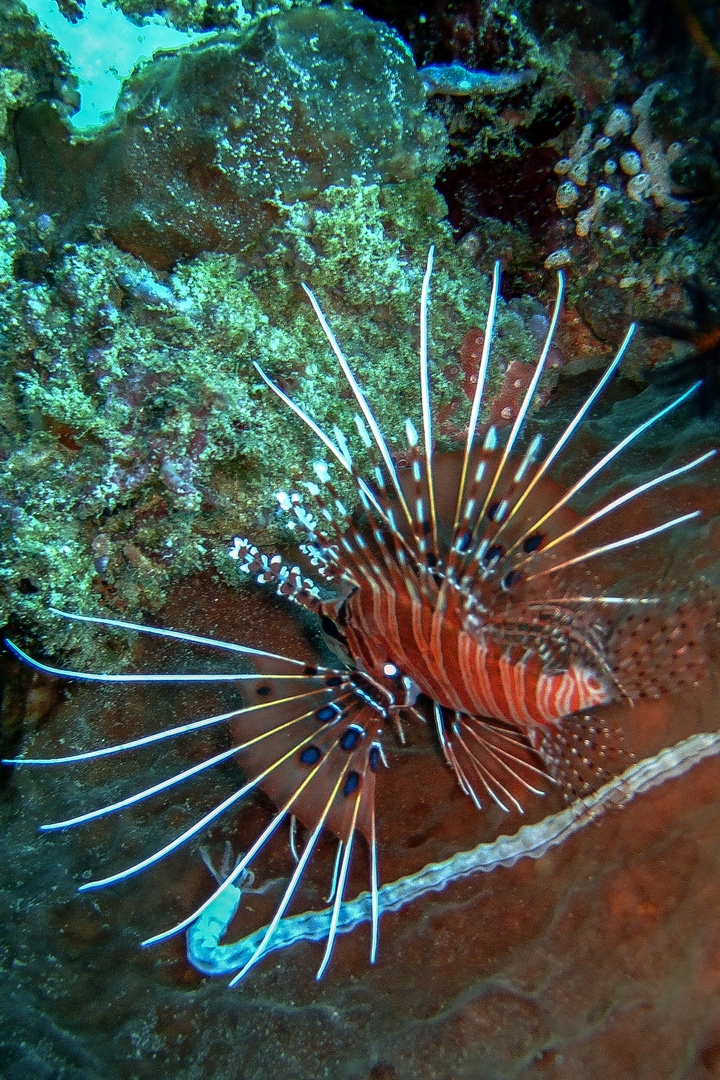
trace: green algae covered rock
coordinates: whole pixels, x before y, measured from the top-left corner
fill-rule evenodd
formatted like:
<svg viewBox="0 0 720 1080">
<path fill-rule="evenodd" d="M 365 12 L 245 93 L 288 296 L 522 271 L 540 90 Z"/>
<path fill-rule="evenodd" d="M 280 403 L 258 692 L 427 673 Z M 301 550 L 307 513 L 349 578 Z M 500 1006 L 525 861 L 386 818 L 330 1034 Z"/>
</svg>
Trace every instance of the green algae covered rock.
<svg viewBox="0 0 720 1080">
<path fill-rule="evenodd" d="M 117 245 L 160 268 L 206 251 L 240 252 L 261 250 L 269 229 L 278 222 L 277 205 L 312 199 L 327 188 L 359 178 L 366 183 L 401 183 L 427 176 L 431 183 L 444 160 L 446 135 L 441 123 L 424 112 L 424 91 L 409 49 L 391 29 L 354 11 L 331 8 L 300 8 L 255 19 L 244 32 L 228 32 L 172 53 L 158 55 L 127 82 L 112 126 L 93 140 L 69 142 L 58 120 L 39 115 L 26 118 L 21 130 L 25 142 L 24 169 L 36 199 L 50 213 L 66 214 L 78 189 Z"/>
<path fill-rule="evenodd" d="M 257 360 L 325 430 L 337 423 L 353 439 L 355 402 L 338 377 L 337 364 L 300 284 L 305 281 L 318 295 L 394 452 L 403 452 L 405 417 L 421 417 L 418 371 L 419 299 L 429 244 L 436 245 L 430 316 L 431 363 L 435 409 L 462 430 L 470 409 L 456 364 L 466 330 L 484 324 L 489 284 L 464 247 L 454 248 L 441 197 L 425 182 L 379 186 L 356 181 L 326 189 L 314 202 L 275 207 L 280 223 L 269 233 L 267 255 L 253 267 L 239 253 L 204 253 L 166 272 L 154 271 L 105 239 L 70 247 L 54 260 L 52 281 L 23 282 L 11 307 L 1 303 L 12 347 L 5 412 L 0 417 L 0 541 L 0 619 L 17 615 L 53 656 L 80 647 L 75 666 L 119 664 L 125 649 L 103 633 L 90 644 L 84 625 L 58 620 L 48 608 L 90 613 L 111 610 L 121 617 L 152 619 L 182 580 L 209 567 L 236 586 L 236 564 L 226 556 L 233 535 L 248 536 L 265 548 L 286 550 L 294 544 L 274 494 L 299 475 L 309 478 L 322 447 L 263 385 L 252 363 Z M 529 360 L 536 354 L 535 340 L 502 303 L 499 322 L 505 360 Z M 335 470 L 339 494 L 353 506 L 352 483 Z M 352 441 L 360 468 L 370 468 L 357 439 Z"/>
<path fill-rule="evenodd" d="M 390 29 L 350 10 L 302 8 L 258 20 L 246 35 L 224 35 L 148 65 L 127 87 L 121 107 L 125 119 L 110 148 L 111 162 L 106 184 L 113 239 L 122 247 L 158 265 L 205 250 L 236 251 L 257 243 L 275 219 L 269 199 L 292 203 L 359 176 L 367 182 L 400 182 L 437 172 L 445 148 L 439 123 L 424 116 L 424 93 L 409 50 Z"/>
</svg>

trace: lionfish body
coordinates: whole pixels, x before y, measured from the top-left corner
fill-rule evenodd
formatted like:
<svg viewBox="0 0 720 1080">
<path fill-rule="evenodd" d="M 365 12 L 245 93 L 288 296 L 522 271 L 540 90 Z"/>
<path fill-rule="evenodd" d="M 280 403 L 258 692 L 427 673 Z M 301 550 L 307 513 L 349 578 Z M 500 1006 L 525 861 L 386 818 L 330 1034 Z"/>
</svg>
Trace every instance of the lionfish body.
<svg viewBox="0 0 720 1080">
<path fill-rule="evenodd" d="M 558 783 L 565 797 L 582 797 L 622 767 L 622 735 L 603 723 L 601 706 L 699 680 L 705 653 L 704 639 L 671 598 L 615 595 L 612 574 L 594 571 L 611 551 L 635 546 L 698 515 L 696 510 L 628 536 L 610 524 L 617 511 L 655 487 L 705 462 L 714 450 L 578 515 L 568 505 L 626 446 L 687 397 L 689 390 L 627 435 L 568 488 L 562 489 L 547 475 L 619 364 L 632 332 L 589 397 L 544 458 L 538 436 L 522 446 L 522 430 L 548 354 L 561 303 L 562 278 L 548 336 L 518 415 L 502 447 L 492 427 L 477 447 L 476 434 L 490 354 L 499 281 L 497 266 L 465 449 L 449 456 L 434 453 L 427 356 L 427 311 L 432 259 L 430 252 L 421 301 L 422 440 L 411 421 L 406 422 L 408 469 L 398 470 L 371 409 L 313 295 L 309 298 L 359 406 L 357 429 L 372 466 L 372 484 L 359 474 L 346 436 L 336 428 L 332 439 L 258 368 L 265 383 L 311 429 L 354 482 L 362 512 L 352 516 L 340 500 L 326 463 L 318 462 L 306 495 L 279 493 L 279 503 L 304 534 L 301 549 L 323 579 L 323 592 L 299 570 L 237 538 L 230 553 L 242 568 L 318 615 L 339 660 L 326 667 L 230 643 L 85 616 L 70 616 L 220 647 L 251 659 L 256 675 L 91 675 L 38 666 L 60 674 L 117 681 L 238 680 L 244 687 L 243 707 L 117 746 L 52 760 L 75 761 L 126 750 L 216 722 L 229 723 L 235 741 L 228 750 L 134 796 L 46 828 L 78 824 L 154 795 L 235 754 L 250 777 L 245 785 L 189 829 L 137 865 L 82 887 L 97 887 L 128 876 L 159 860 L 199 833 L 256 786 L 264 789 L 278 809 L 267 827 L 203 906 L 152 942 L 188 927 L 242 874 L 285 818 L 301 821 L 308 834 L 272 923 L 237 980 L 266 952 L 324 829 L 339 839 L 327 945 L 318 976 L 325 970 L 337 931 L 355 836 L 362 834 L 369 844 L 373 960 L 377 941 L 378 867 L 374 791 L 388 765 L 386 746 L 406 740 L 405 725 L 432 720 L 444 759 L 478 809 L 489 799 L 504 810 L 521 810 L 524 799 Z"/>
<path fill-rule="evenodd" d="M 599 704 L 609 698 L 605 687 L 598 678 L 589 677 L 587 666 L 556 649 L 555 666 L 550 663 L 549 643 L 542 647 L 547 620 L 518 595 L 523 581 L 519 571 L 514 569 L 504 574 L 505 585 L 496 581 L 483 582 L 480 573 L 442 577 L 442 568 L 450 563 L 455 542 L 452 538 L 446 546 L 441 543 L 431 572 L 416 573 L 406 562 L 395 567 L 374 590 L 366 581 L 340 608 L 340 619 L 350 654 L 368 670 L 380 673 L 388 659 L 413 680 L 420 692 L 445 709 L 505 721 L 531 733 L 538 725 L 553 723 L 572 712 Z M 499 549 L 492 557 L 479 560 L 486 565 L 500 558 Z"/>
</svg>

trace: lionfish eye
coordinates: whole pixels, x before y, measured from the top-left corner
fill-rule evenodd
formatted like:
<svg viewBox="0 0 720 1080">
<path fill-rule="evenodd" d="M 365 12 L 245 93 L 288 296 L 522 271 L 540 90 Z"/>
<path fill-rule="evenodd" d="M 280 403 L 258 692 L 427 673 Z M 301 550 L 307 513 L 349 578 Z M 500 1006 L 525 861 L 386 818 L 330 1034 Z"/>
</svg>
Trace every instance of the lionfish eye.
<svg viewBox="0 0 720 1080">
<path fill-rule="evenodd" d="M 321 620 L 321 625 L 324 632 L 330 637 L 340 640 L 342 635 L 335 621 L 326 615 L 322 615 Z"/>
</svg>

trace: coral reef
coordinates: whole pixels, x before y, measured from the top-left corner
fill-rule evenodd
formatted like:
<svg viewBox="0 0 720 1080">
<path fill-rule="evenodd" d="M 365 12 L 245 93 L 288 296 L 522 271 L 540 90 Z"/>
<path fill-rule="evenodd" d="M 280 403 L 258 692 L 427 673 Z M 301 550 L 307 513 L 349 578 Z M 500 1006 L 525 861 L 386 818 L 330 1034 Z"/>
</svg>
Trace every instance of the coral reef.
<svg viewBox="0 0 720 1080">
<path fill-rule="evenodd" d="M 515 4 L 500 2 L 477 8 L 470 4 L 451 9 L 433 4 L 426 20 L 414 25 L 410 35 L 417 60 L 428 66 L 420 69 L 432 95 L 430 107 L 448 126 L 449 158 L 437 184 L 448 203 L 449 218 L 455 229 L 464 234 L 484 219 L 496 219 L 533 233 L 544 226 L 552 196 L 548 178 L 553 157 L 544 144 L 565 129 L 573 120 L 574 106 L 559 81 L 555 69 L 530 28 L 525 13 Z M 422 72 L 434 72 L 431 79 Z"/>
<path fill-rule="evenodd" d="M 391 31 L 355 12 L 331 8 L 300 8 L 251 21 L 243 31 L 217 35 L 146 64 L 125 85 L 111 130 L 80 146 L 69 143 L 56 112 L 42 104 L 22 115 L 17 142 L 27 187 L 39 206 L 60 219 L 94 214 L 118 246 L 160 268 L 205 251 L 258 252 L 288 204 L 313 201 L 321 191 L 357 178 L 367 183 L 394 184 L 435 176 L 444 155 L 444 132 L 440 123 L 424 114 L 424 90 L 407 47 Z M 79 186 L 84 191 L 84 215 L 75 206 Z"/>
<path fill-rule="evenodd" d="M 587 238 L 593 228 L 600 240 L 618 248 L 628 248 L 629 240 L 625 233 L 637 234 L 644 226 L 646 200 L 652 199 L 658 209 L 677 214 L 687 210 L 687 204 L 671 195 L 670 164 L 682 154 L 681 144 L 673 143 L 666 149 L 652 134 L 649 118 L 650 107 L 661 86 L 659 82 L 648 87 L 632 106 L 629 112 L 617 106 L 610 111 L 604 122 L 601 135 L 594 136 L 592 123 L 587 124 L 567 155 L 555 163 L 554 172 L 560 177 L 567 177 L 557 187 L 556 202 L 559 209 L 575 215 L 575 234 L 581 238 Z M 560 252 L 556 251 L 545 259 L 546 268 L 558 265 Z M 561 249 L 568 254 L 562 261 L 565 266 L 573 260 L 568 249 Z M 642 210 L 637 212 L 629 203 L 639 204 Z M 581 199 L 581 189 L 586 189 L 585 199 Z"/>
<path fill-rule="evenodd" d="M 435 370 L 439 373 L 455 362 L 464 331 L 484 318 L 488 288 L 467 259 L 443 258 L 451 241 L 440 220 L 443 205 L 429 186 L 382 187 L 357 182 L 330 189 L 310 207 L 305 201 L 286 208 L 261 267 L 253 267 L 234 255 L 208 254 L 160 276 L 103 240 L 72 247 L 54 259 L 52 281 L 22 283 L 8 321 L 14 348 L 14 368 L 5 419 L 7 438 L 2 485 L 7 543 L 2 572 L 7 611 L 20 611 L 52 629 L 57 649 L 59 627 L 46 619 L 47 603 L 83 611 L 102 602 L 127 613 L 157 609 L 169 586 L 190 571 L 215 562 L 224 574 L 227 537 L 240 528 L 261 538 L 274 527 L 274 492 L 302 462 L 297 443 L 284 436 L 288 423 L 261 391 L 250 361 L 256 359 L 294 390 L 322 424 L 351 423 L 351 402 L 337 399 L 327 378 L 331 363 L 299 283 L 304 280 L 322 295 L 372 400 L 395 438 L 401 433 L 405 415 L 418 407 L 416 340 L 406 330 L 417 323 L 417 299 L 424 255 L 430 242 L 440 245 L 432 325 Z M 515 312 L 500 317 L 504 361 L 527 362 L 535 355 L 536 339 Z M 467 396 L 439 383 L 439 400 L 454 403 L 452 413 L 470 409 Z M 389 377 L 399 391 L 394 403 L 381 391 Z M 311 457 L 318 452 L 306 438 L 300 454 Z"/>
<path fill-rule="evenodd" d="M 572 412 L 631 321 L 677 317 L 686 305 L 684 282 L 697 276 L 715 292 L 719 285 L 720 115 L 714 18 L 697 3 L 619 5 L 561 0 L 361 5 L 225 0 L 120 0 L 123 11 L 138 20 L 159 10 L 177 27 L 213 32 L 211 41 L 145 63 L 127 80 L 117 117 L 91 138 L 74 138 L 67 124 L 78 94 L 67 60 L 20 0 L 0 0 L 0 613 L 30 649 L 80 668 L 154 667 L 168 659 L 160 648 L 57 619 L 49 606 L 180 626 L 289 651 L 318 646 L 313 629 L 255 586 L 239 585 L 226 549 L 237 531 L 266 548 L 291 550 L 273 495 L 320 455 L 318 447 L 270 398 L 251 364 L 256 361 L 326 428 L 352 429 L 353 404 L 333 380 L 335 366 L 300 284 L 316 292 L 395 450 L 407 416 L 419 414 L 417 311 L 427 248 L 436 245 L 430 327 L 431 373 L 441 449 L 458 440 L 468 415 L 494 259 L 503 262 L 503 292 L 487 423 L 512 423 L 546 322 L 557 267 L 567 274 L 566 304 L 536 420 L 549 436 Z M 203 789 L 110 830 L 92 824 L 84 839 L 36 836 L 37 823 L 83 809 L 86 785 L 120 791 L 115 768 L 99 761 L 80 774 L 21 771 L 0 807 L 6 847 L 0 956 L 6 987 L 0 1019 L 0 1074 L 91 1080 L 143 1080 L 163 1070 L 181 1080 L 226 1076 L 361 1080 L 600 1077 L 705 1080 L 718 1075 L 717 768 L 711 761 L 590 825 L 546 857 L 461 882 L 383 921 L 380 963 L 367 972 L 367 939 L 343 937 L 327 982 L 315 988 L 316 947 L 307 943 L 267 966 L 247 992 L 232 994 L 189 971 L 181 942 L 140 953 L 134 930 L 157 930 L 155 896 L 184 911 L 207 893 L 207 869 L 196 849 L 144 882 L 78 902 L 71 894 L 101 847 L 128 862 L 237 787 L 236 767 L 228 763 Z M 99 734 L 128 738 L 228 703 L 205 694 L 72 690 L 1 657 L 3 738 L 49 755 L 64 740 L 89 747 Z M 418 828 L 404 848 L 387 817 L 385 881 L 480 843 L 485 835 L 438 761 L 420 791 L 405 775 L 395 796 Z M 606 447 L 672 393 L 647 375 L 694 345 L 649 337 L 633 347 L 578 452 Z M 718 487 L 714 478 L 665 496 L 703 509 L 705 526 L 691 549 L 670 545 L 659 573 L 669 580 L 718 579 Z M 715 668 L 700 692 L 633 711 L 640 734 L 668 747 L 695 730 L 717 729 Z M 717 424 L 688 407 L 627 463 L 636 484 L 717 442 Z M 146 765 L 149 783 L 225 747 L 221 732 Z M 260 796 L 231 843 L 247 847 L 270 810 Z M 206 838 L 211 865 L 229 836 L 220 829 Z M 242 900 L 258 914 L 273 898 L 249 890 Z M 261 890 L 283 862 L 270 851 Z"/>
</svg>

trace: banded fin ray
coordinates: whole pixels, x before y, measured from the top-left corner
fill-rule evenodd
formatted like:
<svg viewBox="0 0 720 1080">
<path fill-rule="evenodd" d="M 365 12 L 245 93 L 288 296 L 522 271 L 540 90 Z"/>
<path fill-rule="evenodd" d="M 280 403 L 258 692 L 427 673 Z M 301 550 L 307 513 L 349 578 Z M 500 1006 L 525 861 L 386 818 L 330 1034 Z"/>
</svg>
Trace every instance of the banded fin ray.
<svg viewBox="0 0 720 1080">
<path fill-rule="evenodd" d="M 450 719 L 444 720 L 442 741 L 454 769 L 466 791 L 479 810 L 483 810 L 483 801 L 478 790 L 483 791 L 505 813 L 515 812 L 525 814 L 521 798 L 526 793 L 541 797 L 554 782 L 553 776 L 537 765 L 534 750 L 527 738 L 513 738 L 500 724 L 492 724 L 455 712 Z"/>
</svg>

